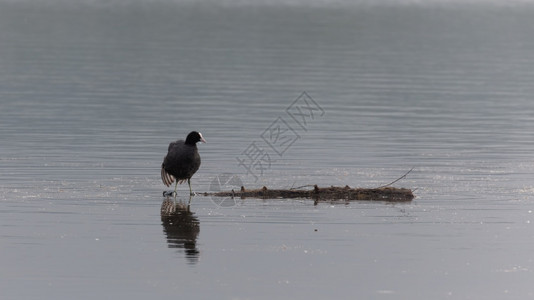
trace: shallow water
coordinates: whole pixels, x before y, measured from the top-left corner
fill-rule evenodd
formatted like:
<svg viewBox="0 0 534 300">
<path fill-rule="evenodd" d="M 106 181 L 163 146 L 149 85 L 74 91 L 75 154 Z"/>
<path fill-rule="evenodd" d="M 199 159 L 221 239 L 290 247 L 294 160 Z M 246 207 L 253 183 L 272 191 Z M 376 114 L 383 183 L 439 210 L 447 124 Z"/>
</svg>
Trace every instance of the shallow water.
<svg viewBox="0 0 534 300">
<path fill-rule="evenodd" d="M 68 299 L 174 297 L 234 299 L 354 299 L 416 298 L 447 299 L 523 299 L 533 297 L 533 214 L 534 86 L 534 42 L 532 35 L 534 8 L 529 5 L 451 4 L 335 5 L 293 3 L 224 5 L 157 2 L 150 4 L 118 2 L 71 5 L 52 2 L 48 5 L 0 3 L 0 246 L 0 287 L 4 299 Z M 311 184 L 374 187 L 391 182 L 413 167 L 413 171 L 394 186 L 413 188 L 417 199 L 407 204 L 364 202 L 315 204 L 306 200 L 241 200 L 195 196 L 188 211 L 187 186 L 180 186 L 177 203 L 166 201 L 158 171 L 169 141 L 184 137 L 192 129 L 201 131 L 209 143 L 199 145 L 203 165 L 192 181 L 197 193 L 241 186 L 287 188 Z"/>
</svg>

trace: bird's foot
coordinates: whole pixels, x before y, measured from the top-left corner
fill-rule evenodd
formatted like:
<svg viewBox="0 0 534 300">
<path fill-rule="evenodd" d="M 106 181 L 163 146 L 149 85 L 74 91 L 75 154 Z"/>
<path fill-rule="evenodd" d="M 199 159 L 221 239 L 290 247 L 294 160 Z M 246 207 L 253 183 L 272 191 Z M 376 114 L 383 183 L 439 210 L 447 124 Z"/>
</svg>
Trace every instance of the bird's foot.
<svg viewBox="0 0 534 300">
<path fill-rule="evenodd" d="M 163 195 L 164 197 L 171 196 L 176 196 L 176 193 L 173 191 L 163 191 Z"/>
</svg>

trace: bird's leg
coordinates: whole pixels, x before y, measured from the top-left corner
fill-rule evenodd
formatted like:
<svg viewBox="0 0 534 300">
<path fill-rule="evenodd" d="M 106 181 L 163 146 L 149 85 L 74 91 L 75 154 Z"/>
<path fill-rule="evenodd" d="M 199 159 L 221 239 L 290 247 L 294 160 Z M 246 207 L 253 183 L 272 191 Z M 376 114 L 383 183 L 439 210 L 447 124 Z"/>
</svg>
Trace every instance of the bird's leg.
<svg viewBox="0 0 534 300">
<path fill-rule="evenodd" d="M 195 195 L 192 191 L 190 180 L 190 177 L 188 180 L 188 183 L 190 191 L 190 196 L 194 196 Z"/>
<path fill-rule="evenodd" d="M 174 195 L 176 198 L 177 194 L 177 190 L 178 180 L 177 179 L 175 186 Z"/>
</svg>

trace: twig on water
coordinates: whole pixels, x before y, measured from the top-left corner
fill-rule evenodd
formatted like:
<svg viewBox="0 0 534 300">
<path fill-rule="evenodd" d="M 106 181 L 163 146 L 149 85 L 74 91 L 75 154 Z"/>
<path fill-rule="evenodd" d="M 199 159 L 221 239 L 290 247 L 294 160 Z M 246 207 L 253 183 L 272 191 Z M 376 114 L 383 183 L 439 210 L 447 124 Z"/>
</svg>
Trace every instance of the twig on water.
<svg viewBox="0 0 534 300">
<path fill-rule="evenodd" d="M 288 190 L 297 190 L 307 187 L 313 187 L 316 185 L 304 185 L 302 186 L 296 187 L 292 187 Z"/>
<path fill-rule="evenodd" d="M 410 170 L 400 177 L 388 184 L 377 187 L 378 188 L 384 188 L 390 186 L 395 183 L 406 177 L 414 168 L 413 166 Z"/>
</svg>

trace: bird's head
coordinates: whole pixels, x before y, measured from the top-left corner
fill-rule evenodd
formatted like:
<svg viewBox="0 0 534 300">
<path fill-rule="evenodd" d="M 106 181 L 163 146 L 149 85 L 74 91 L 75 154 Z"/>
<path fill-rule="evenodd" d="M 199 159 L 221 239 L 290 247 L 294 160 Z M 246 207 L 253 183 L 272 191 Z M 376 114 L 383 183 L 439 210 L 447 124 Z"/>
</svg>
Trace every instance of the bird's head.
<svg viewBox="0 0 534 300">
<path fill-rule="evenodd" d="M 187 136 L 185 143 L 190 145 L 194 145 L 199 142 L 207 143 L 206 142 L 201 133 L 196 131 L 191 131 Z"/>
</svg>

